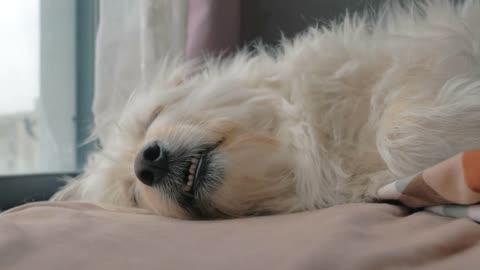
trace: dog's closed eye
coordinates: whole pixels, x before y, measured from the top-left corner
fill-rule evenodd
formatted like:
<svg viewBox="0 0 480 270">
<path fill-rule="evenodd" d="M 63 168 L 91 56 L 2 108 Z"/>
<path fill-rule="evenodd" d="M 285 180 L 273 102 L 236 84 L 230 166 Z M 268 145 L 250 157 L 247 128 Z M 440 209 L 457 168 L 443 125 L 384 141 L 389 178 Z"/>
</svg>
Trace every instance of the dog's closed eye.
<svg viewBox="0 0 480 270">
<path fill-rule="evenodd" d="M 149 128 L 150 126 L 155 120 L 158 116 L 163 110 L 163 106 L 158 107 L 156 110 L 154 110 L 150 116 L 146 125 L 146 128 Z"/>
</svg>

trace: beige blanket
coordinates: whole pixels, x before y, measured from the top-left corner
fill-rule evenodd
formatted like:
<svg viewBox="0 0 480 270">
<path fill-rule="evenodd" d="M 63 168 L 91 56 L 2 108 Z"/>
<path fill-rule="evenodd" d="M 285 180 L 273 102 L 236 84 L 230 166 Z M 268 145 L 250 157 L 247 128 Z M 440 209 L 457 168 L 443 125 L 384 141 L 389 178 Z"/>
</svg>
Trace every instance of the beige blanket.
<svg viewBox="0 0 480 270">
<path fill-rule="evenodd" d="M 22 206 L 0 215 L 0 270 L 41 269 L 116 269 L 312 269 L 477 269 L 480 265 L 480 225 L 465 219 L 453 219 L 424 212 L 410 214 L 405 208 L 384 204 L 350 204 L 317 211 L 296 214 L 221 221 L 182 221 L 151 215 L 108 211 L 94 205 L 83 203 L 36 203 Z"/>
</svg>

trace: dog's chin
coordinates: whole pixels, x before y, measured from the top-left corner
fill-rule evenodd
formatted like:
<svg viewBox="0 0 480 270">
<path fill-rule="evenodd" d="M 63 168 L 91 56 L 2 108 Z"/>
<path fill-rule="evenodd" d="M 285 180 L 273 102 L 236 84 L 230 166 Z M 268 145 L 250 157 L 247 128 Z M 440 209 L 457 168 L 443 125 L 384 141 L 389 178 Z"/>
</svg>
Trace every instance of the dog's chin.
<svg viewBox="0 0 480 270">
<path fill-rule="evenodd" d="M 223 183 L 224 173 L 223 168 L 218 163 L 216 156 L 217 154 L 211 152 L 209 153 L 205 153 L 200 156 L 197 164 L 192 164 L 189 171 L 188 180 L 179 193 L 174 195 L 172 199 L 174 199 L 182 209 L 186 212 L 189 217 L 197 219 L 218 218 L 222 217 L 225 215 L 214 207 L 212 201 L 212 194 L 214 194 L 216 189 Z"/>
</svg>

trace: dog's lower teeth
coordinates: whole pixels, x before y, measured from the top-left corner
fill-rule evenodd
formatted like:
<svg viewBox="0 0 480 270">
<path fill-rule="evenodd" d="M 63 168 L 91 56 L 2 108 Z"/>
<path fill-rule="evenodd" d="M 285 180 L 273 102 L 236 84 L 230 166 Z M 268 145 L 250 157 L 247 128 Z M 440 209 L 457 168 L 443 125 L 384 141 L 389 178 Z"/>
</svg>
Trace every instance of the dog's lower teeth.
<svg viewBox="0 0 480 270">
<path fill-rule="evenodd" d="M 189 181 L 187 182 L 185 186 L 182 187 L 183 192 L 190 192 L 192 189 L 193 182 L 190 178 L 191 176 L 193 180 L 193 176 L 190 175 L 189 177 Z"/>
<path fill-rule="evenodd" d="M 191 192 L 193 184 L 196 174 L 198 174 L 198 172 L 197 170 L 201 161 L 203 153 L 201 151 L 200 153 L 194 154 L 190 161 L 192 163 L 191 164 L 188 170 L 189 176 L 188 174 L 187 180 L 188 180 L 186 184 L 182 189 L 184 192 Z"/>
</svg>

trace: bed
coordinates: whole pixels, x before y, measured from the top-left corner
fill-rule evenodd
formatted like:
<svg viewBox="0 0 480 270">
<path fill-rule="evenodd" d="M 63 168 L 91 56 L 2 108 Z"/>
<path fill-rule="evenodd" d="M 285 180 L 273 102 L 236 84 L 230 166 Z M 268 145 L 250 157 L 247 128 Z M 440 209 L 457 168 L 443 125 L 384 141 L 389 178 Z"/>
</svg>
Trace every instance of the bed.
<svg viewBox="0 0 480 270">
<path fill-rule="evenodd" d="M 412 212 L 400 206 L 385 204 L 346 204 L 326 209 L 295 214 L 217 221 L 195 221 L 177 220 L 141 213 L 129 213 L 127 209 L 112 211 L 92 204 L 76 202 L 64 203 L 52 203 L 45 202 L 28 204 L 14 208 L 0 215 L 0 270 L 41 269 L 195 269 L 334 269 L 471 269 L 480 263 L 480 226 L 474 222 L 466 219 L 454 219 L 425 212 Z"/>
</svg>

